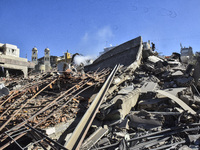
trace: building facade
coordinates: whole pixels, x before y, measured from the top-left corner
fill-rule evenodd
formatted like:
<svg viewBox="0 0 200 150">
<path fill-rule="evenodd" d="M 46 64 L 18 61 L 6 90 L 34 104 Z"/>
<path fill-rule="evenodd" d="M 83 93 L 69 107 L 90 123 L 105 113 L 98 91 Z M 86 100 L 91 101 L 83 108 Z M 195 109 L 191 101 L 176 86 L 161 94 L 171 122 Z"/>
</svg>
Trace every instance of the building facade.
<svg viewBox="0 0 200 150">
<path fill-rule="evenodd" d="M 27 58 L 21 58 L 20 56 L 20 52 L 19 48 L 15 45 L 5 43 L 7 44 L 4 44 L 0 43 L 0 62 L 1 72 L 0 76 L 13 76 L 24 75 L 24 77 L 27 77 L 28 75 L 28 70 L 34 68 L 34 63 L 28 62 Z"/>
<path fill-rule="evenodd" d="M 40 58 L 38 58 L 38 52 L 37 48 L 34 47 L 32 50 L 32 62 L 35 63 L 36 67 L 35 65 L 35 71 L 40 72 L 42 73 L 51 71 L 51 70 L 57 66 L 57 60 L 60 58 L 57 56 L 51 56 L 50 54 L 50 50 L 51 49 L 47 48 L 44 50 L 44 56 Z"/>
</svg>

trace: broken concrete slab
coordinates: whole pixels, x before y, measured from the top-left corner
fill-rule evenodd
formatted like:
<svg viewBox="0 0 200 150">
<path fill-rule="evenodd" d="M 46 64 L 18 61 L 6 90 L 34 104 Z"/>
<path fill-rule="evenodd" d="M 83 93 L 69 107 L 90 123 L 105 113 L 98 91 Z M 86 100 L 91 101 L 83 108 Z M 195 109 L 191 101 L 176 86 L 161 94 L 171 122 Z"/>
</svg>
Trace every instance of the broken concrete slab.
<svg viewBox="0 0 200 150">
<path fill-rule="evenodd" d="M 130 127 L 139 128 L 143 128 L 149 130 L 153 128 L 156 128 L 161 127 L 164 121 L 164 117 L 163 116 L 158 114 L 159 115 L 154 115 L 148 112 L 144 111 L 140 111 L 139 113 L 133 113 L 129 114 L 129 118 L 130 120 L 129 125 Z"/>
<path fill-rule="evenodd" d="M 164 89 L 164 91 L 169 93 L 175 96 L 178 96 L 178 93 L 184 90 L 186 90 L 186 87 L 181 87 L 183 88 L 172 88 Z"/>
<path fill-rule="evenodd" d="M 135 61 L 136 61 L 138 56 L 137 55 L 142 52 L 142 38 L 140 37 L 138 37 L 134 39 L 124 43 L 118 46 L 117 46 L 109 51 L 103 54 L 93 62 L 94 63 L 85 67 L 85 71 L 97 70 L 99 68 L 101 69 L 109 67 L 109 68 L 113 68 L 116 64 L 120 64 L 125 66 L 129 66 L 130 65 Z M 142 55 L 141 53 L 140 55 Z"/>
<path fill-rule="evenodd" d="M 84 142 L 80 148 L 80 150 L 88 150 L 89 149 L 97 143 L 108 131 L 108 129 L 105 129 L 101 127 L 99 127 L 94 133 L 90 135 L 91 136 L 87 138 Z"/>
<path fill-rule="evenodd" d="M 134 90 L 134 89 L 133 85 L 129 85 L 131 86 L 128 86 L 124 88 L 123 88 L 117 93 L 120 95 L 125 95 Z"/>
<path fill-rule="evenodd" d="M 135 106 L 138 100 L 139 95 L 140 91 L 140 89 L 137 89 L 133 90 L 134 91 L 128 93 L 128 95 L 119 95 L 115 98 L 114 98 L 116 101 L 109 113 L 105 115 L 102 115 L 105 117 L 104 120 L 115 120 L 122 119 L 130 112 L 131 108 Z"/>
<path fill-rule="evenodd" d="M 159 62 L 159 61 L 164 62 L 163 60 L 156 56 L 149 56 L 147 60 L 149 62 L 155 64 Z"/>
<path fill-rule="evenodd" d="M 191 85 L 193 81 L 193 77 L 189 76 L 190 77 L 181 77 L 175 80 L 176 84 L 180 87 L 187 87 Z"/>
<path fill-rule="evenodd" d="M 158 88 L 158 84 L 154 82 L 146 82 L 146 84 L 145 82 L 141 88 L 141 93 L 151 92 L 156 90 Z"/>
<path fill-rule="evenodd" d="M 196 112 L 186 104 L 180 99 L 177 97 L 167 92 L 160 90 L 155 91 L 158 92 L 158 93 L 167 97 L 168 97 L 173 100 L 178 104 L 185 110 L 193 114 L 196 114 Z"/>
<path fill-rule="evenodd" d="M 181 71 L 177 71 L 173 73 L 172 72 L 172 77 L 183 76 L 183 72 Z"/>
<path fill-rule="evenodd" d="M 166 103 L 168 99 L 166 98 L 158 98 L 154 99 L 150 99 L 140 100 L 138 103 L 138 109 L 140 110 L 144 109 L 145 110 L 154 110 L 154 111 L 158 109 L 160 109 L 160 105 L 164 103 L 165 101 Z"/>
</svg>

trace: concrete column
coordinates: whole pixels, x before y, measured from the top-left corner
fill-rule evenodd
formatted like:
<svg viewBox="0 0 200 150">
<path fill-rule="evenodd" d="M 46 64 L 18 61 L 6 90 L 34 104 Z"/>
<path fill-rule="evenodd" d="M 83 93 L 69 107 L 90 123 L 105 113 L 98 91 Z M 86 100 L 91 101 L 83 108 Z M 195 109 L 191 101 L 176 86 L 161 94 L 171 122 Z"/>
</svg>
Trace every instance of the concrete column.
<svg viewBox="0 0 200 150">
<path fill-rule="evenodd" d="M 9 73 L 7 69 L 6 72 L 6 78 L 9 78 Z"/>
<path fill-rule="evenodd" d="M 24 74 L 24 78 L 27 78 L 28 76 L 28 68 L 26 67 L 25 66 L 22 70 L 22 71 Z"/>
</svg>

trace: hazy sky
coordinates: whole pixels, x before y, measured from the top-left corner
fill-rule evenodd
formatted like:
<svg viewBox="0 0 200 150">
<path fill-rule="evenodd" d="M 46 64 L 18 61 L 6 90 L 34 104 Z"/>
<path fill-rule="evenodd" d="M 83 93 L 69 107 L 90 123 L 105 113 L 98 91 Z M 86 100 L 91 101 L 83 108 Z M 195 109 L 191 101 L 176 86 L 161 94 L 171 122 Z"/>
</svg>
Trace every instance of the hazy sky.
<svg viewBox="0 0 200 150">
<path fill-rule="evenodd" d="M 80 53 L 84 55 L 98 55 L 101 50 L 102 52 L 104 47 L 112 45 L 117 45 L 142 35 L 143 41 L 147 41 L 150 40 L 155 43 L 157 51 L 169 56 L 173 52 L 180 52 L 180 41 L 184 47 L 192 46 L 194 51 L 200 51 L 200 0 L 0 0 L 0 43 L 7 43 L 17 45 L 20 50 L 20 57 L 26 57 L 26 53 L 30 61 L 31 57 L 31 51 L 34 46 L 38 49 L 40 58 L 44 55 L 44 50 L 47 46 L 50 50 L 51 55 L 61 56 L 67 50 L 71 53 Z"/>
</svg>

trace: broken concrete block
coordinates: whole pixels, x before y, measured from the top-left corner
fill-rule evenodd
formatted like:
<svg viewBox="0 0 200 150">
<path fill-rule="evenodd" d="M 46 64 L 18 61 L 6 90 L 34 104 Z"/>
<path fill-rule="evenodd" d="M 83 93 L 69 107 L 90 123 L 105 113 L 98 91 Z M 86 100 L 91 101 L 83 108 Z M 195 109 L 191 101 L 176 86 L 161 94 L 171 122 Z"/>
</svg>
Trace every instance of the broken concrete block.
<svg viewBox="0 0 200 150">
<path fill-rule="evenodd" d="M 190 148 L 187 146 L 187 145 L 184 145 L 177 150 L 195 150 Z"/>
<path fill-rule="evenodd" d="M 55 127 L 51 127 L 46 129 L 46 134 L 49 135 L 55 133 Z"/>
<path fill-rule="evenodd" d="M 185 103 L 189 105 L 191 101 L 192 102 L 193 102 L 193 98 L 192 100 L 191 96 L 187 95 L 180 95 L 180 99 L 184 101 Z"/>
<path fill-rule="evenodd" d="M 130 112 L 131 108 L 135 106 L 137 102 L 139 96 L 140 90 L 141 89 L 135 89 L 135 90 L 129 93 L 128 94 L 128 95 L 123 96 L 119 96 L 118 94 L 118 98 L 119 97 L 114 105 L 114 106 L 111 107 L 113 108 L 110 112 L 110 113 L 105 116 L 105 120 L 111 120 L 122 119 Z"/>
<path fill-rule="evenodd" d="M 164 91 L 169 93 L 175 96 L 178 96 L 178 93 L 184 90 L 186 90 L 186 87 L 181 87 L 183 88 L 172 88 L 164 89 Z"/>
<path fill-rule="evenodd" d="M 117 125 L 119 128 L 125 129 L 129 129 L 129 124 L 128 126 L 129 119 L 127 117 L 123 120 L 122 121 L 121 123 Z"/>
<path fill-rule="evenodd" d="M 177 72 L 172 73 L 172 77 L 182 76 L 183 74 L 183 72 L 179 71 L 175 71 Z"/>
<path fill-rule="evenodd" d="M 156 110 L 160 107 L 158 106 L 164 103 L 164 102 L 168 100 L 169 99 L 164 98 L 161 98 L 157 99 L 152 99 L 140 100 L 138 103 L 138 109 L 140 110 L 144 109 L 145 110 Z"/>
<path fill-rule="evenodd" d="M 161 126 L 162 126 L 162 125 L 164 121 L 164 117 L 161 115 L 155 115 L 145 111 L 141 111 L 138 113 L 131 113 L 129 116 L 130 121 L 129 124 L 130 127 L 139 128 L 137 127 L 142 128 L 143 128 L 148 130 L 153 128 L 157 128 Z"/>
<path fill-rule="evenodd" d="M 143 93 L 155 91 L 158 86 L 158 84 L 153 82 L 147 82 L 144 84 L 143 85 L 141 88 L 141 93 Z"/>
<path fill-rule="evenodd" d="M 158 61 L 165 62 L 163 60 L 156 56 L 149 56 L 147 60 L 148 61 L 155 64 L 156 63 L 160 62 Z"/>
<path fill-rule="evenodd" d="M 82 150 L 89 149 L 97 143 L 108 131 L 108 129 L 105 129 L 101 127 L 100 127 L 94 132 L 85 140 L 80 149 Z"/>
<path fill-rule="evenodd" d="M 169 67 L 174 67 L 182 65 L 180 64 L 182 63 L 175 61 L 167 61 L 167 63 L 171 66 Z"/>
<path fill-rule="evenodd" d="M 193 80 L 194 79 L 190 76 L 191 77 L 182 77 L 175 80 L 178 86 L 183 87 L 187 87 L 191 85 Z"/>
<path fill-rule="evenodd" d="M 102 146 L 110 145 L 110 142 L 108 138 L 106 137 L 104 138 L 103 138 L 96 144 L 100 147 L 104 147 Z"/>
<path fill-rule="evenodd" d="M 129 86 L 128 86 L 122 89 L 117 93 L 121 95 L 127 94 L 132 91 L 134 90 L 134 89 L 133 85 Z"/>
</svg>

